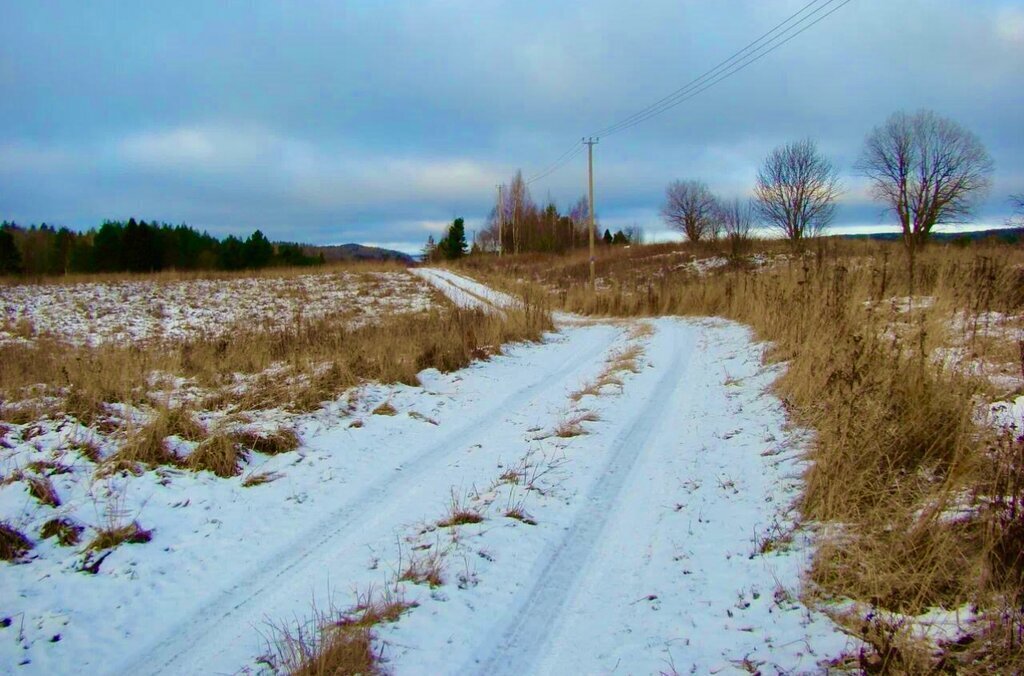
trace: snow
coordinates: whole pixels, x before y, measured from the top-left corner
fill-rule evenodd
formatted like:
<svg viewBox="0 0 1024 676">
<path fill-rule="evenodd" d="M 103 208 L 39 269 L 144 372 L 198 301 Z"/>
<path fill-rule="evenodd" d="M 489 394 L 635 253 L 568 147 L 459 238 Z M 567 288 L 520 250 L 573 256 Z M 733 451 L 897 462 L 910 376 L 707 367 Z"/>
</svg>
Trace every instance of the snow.
<svg viewBox="0 0 1024 676">
<path fill-rule="evenodd" d="M 125 281 L 121 282 L 0 286 L 0 343 L 29 342 L 33 334 L 46 333 L 73 344 L 93 345 L 154 340 L 184 340 L 230 333 L 240 322 L 252 327 L 276 326 L 300 318 L 313 319 L 338 312 L 351 312 L 353 327 L 365 323 L 380 315 L 399 312 L 417 312 L 431 308 L 430 288 L 401 271 L 356 273 L 350 272 L 174 281 Z"/>
<path fill-rule="evenodd" d="M 516 299 L 509 295 L 492 289 L 471 279 L 461 276 L 440 268 L 416 268 L 411 271 L 426 281 L 434 285 L 455 303 L 461 306 L 473 309 L 481 309 L 491 312 L 498 311 L 502 308 L 512 307 L 518 303 Z"/>
<path fill-rule="evenodd" d="M 504 354 L 451 374 L 423 371 L 418 387 L 369 385 L 345 394 L 315 413 L 282 417 L 302 438 L 298 450 L 271 457 L 255 453 L 245 473 L 278 473 L 273 482 L 245 489 L 242 480 L 164 468 L 136 477 L 92 478 L 93 464 L 71 448 L 84 431 L 68 419 L 9 427 L 0 450 L 0 470 L 6 478 L 36 459 L 61 459 L 72 470 L 51 477 L 64 502 L 57 508 L 39 506 L 21 480 L 0 487 L 0 514 L 36 539 L 40 524 L 59 513 L 91 526 L 136 521 L 153 532 L 152 542 L 114 548 L 95 575 L 79 572 L 83 551 L 40 540 L 27 563 L 0 563 L 0 611 L 13 622 L 0 632 L 0 664 L 17 673 L 259 673 L 269 622 L 283 623 L 310 616 L 313 606 L 351 606 L 354 591 L 388 585 L 418 604 L 397 622 L 376 628 L 378 647 L 394 673 L 669 673 L 746 673 L 745 669 L 812 671 L 847 647 L 849 639 L 824 616 L 802 605 L 798 594 L 814 543 L 799 530 L 770 548 L 765 539 L 791 531 L 804 447 L 799 430 L 788 430 L 782 405 L 768 390 L 780 369 L 762 366 L 763 349 L 742 326 L 722 320 L 651 320 L 647 331 L 621 323 L 573 324 L 535 345 L 509 345 Z M 460 303 L 500 306 L 512 300 L 446 270 L 421 273 Z M 395 579 L 413 556 L 440 556 L 445 584 L 435 589 Z M 478 524 L 441 528 L 453 499 L 484 516 Z M 571 395 L 615 369 L 622 386 L 575 398 Z M 554 432 L 569 419 L 580 419 L 585 434 L 560 438 Z M 641 350 L 633 373 L 621 358 L 631 347 Z M 506 516 L 511 507 L 520 508 L 535 525 Z M 397 415 L 372 414 L 385 401 Z"/>
</svg>

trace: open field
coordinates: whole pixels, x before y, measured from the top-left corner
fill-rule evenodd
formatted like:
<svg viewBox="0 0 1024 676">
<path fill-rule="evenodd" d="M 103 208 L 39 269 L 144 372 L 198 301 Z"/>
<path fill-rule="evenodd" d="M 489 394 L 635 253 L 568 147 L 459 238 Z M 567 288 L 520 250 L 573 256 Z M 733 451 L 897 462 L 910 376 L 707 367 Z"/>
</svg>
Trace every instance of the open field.
<svg viewBox="0 0 1024 676">
<path fill-rule="evenodd" d="M 41 336 L 76 345 L 87 345 L 194 340 L 202 338 L 218 338 L 243 328 L 269 331 L 330 315 L 335 320 L 345 317 L 348 328 L 357 328 L 390 315 L 423 312 L 436 306 L 429 287 L 418 284 L 400 268 L 390 269 L 283 275 L 241 276 L 162 281 L 142 278 L 97 282 L 0 285 L 0 314 L 3 318 L 0 344 L 15 342 L 29 343 Z"/>
</svg>

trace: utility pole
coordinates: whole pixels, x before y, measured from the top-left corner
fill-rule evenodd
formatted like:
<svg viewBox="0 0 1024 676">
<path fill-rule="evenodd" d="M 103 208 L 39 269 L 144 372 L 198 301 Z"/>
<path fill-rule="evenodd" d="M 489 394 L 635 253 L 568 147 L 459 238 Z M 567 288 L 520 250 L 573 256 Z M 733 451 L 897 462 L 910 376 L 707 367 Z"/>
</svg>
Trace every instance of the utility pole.
<svg viewBox="0 0 1024 676">
<path fill-rule="evenodd" d="M 588 146 L 589 212 L 589 246 L 590 260 L 589 264 L 590 274 L 590 285 L 593 290 L 595 283 L 595 234 L 594 236 L 595 226 L 594 193 L 593 182 L 593 146 L 599 142 L 599 138 L 591 137 L 587 139 L 581 141 Z"/>
<path fill-rule="evenodd" d="M 498 193 L 498 198 L 496 215 L 499 225 L 499 240 L 498 244 L 499 248 L 498 254 L 500 259 L 503 254 L 503 209 L 502 190 L 502 186 L 500 183 L 497 187 Z"/>
</svg>

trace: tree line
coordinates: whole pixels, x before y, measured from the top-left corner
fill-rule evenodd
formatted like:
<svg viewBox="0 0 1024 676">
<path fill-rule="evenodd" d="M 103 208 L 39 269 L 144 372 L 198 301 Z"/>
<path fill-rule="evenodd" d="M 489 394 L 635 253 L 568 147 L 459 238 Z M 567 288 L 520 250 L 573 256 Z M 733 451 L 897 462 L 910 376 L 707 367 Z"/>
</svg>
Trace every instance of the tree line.
<svg viewBox="0 0 1024 676">
<path fill-rule="evenodd" d="M 977 202 L 990 189 L 993 161 L 977 136 L 956 122 L 924 109 L 915 113 L 896 112 L 869 133 L 854 170 L 869 181 L 871 195 L 899 220 L 912 280 L 916 253 L 925 245 L 935 225 L 966 222 Z M 774 229 L 799 249 L 806 238 L 819 236 L 834 217 L 837 202 L 843 191 L 835 165 L 818 150 L 814 140 L 807 139 L 784 144 L 771 151 L 758 171 L 751 200 L 723 202 L 700 180 L 675 181 L 668 186 L 662 213 L 665 222 L 692 241 L 718 239 L 723 233 L 737 253 L 749 238 L 752 223 L 759 222 Z M 1024 205 L 1021 196 L 1011 198 L 1019 209 Z"/>
<path fill-rule="evenodd" d="M 482 229 L 474 239 L 468 253 L 523 253 L 534 252 L 563 253 L 573 249 L 589 246 L 590 237 L 589 208 L 587 197 L 580 197 L 564 214 L 552 199 L 542 206 L 534 201 L 521 171 L 517 171 L 508 184 L 502 184 L 500 191 L 501 199 L 492 208 Z M 431 235 L 424 249 L 424 258 L 428 260 L 457 258 L 467 253 L 463 219 L 456 219 L 443 238 L 437 242 Z M 619 244 L 640 243 L 643 231 L 636 225 L 612 233 L 606 229 L 603 237 L 598 222 L 595 217 L 595 242 L 599 244 Z M 457 225 L 455 232 L 461 239 L 463 246 L 451 246 L 453 229 Z"/>
<path fill-rule="evenodd" d="M 98 228 L 78 232 L 45 224 L 25 227 L 6 221 L 0 224 L 0 275 L 21 274 L 36 276 L 76 273 L 133 272 L 145 273 L 166 270 L 232 270 L 257 269 L 273 266 L 309 266 L 323 263 L 323 256 L 311 257 L 296 243 L 271 243 L 261 231 L 257 230 L 244 240 L 233 235 L 220 239 L 184 224 L 174 225 L 132 219 L 125 221 L 106 221 Z"/>
</svg>

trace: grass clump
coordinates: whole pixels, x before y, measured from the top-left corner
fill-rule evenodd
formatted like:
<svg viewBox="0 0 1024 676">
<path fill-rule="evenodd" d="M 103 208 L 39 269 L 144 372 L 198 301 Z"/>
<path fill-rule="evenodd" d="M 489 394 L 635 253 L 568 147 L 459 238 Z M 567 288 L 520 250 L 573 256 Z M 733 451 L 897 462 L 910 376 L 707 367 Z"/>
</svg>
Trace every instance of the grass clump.
<svg viewBox="0 0 1024 676">
<path fill-rule="evenodd" d="M 143 529 L 136 520 L 131 523 L 119 526 L 110 526 L 98 529 L 95 538 L 86 546 L 86 551 L 95 551 L 111 549 L 126 543 L 133 544 L 139 544 L 149 542 L 152 538 L 152 531 Z"/>
<path fill-rule="evenodd" d="M 456 492 L 452 490 L 447 516 L 438 522 L 438 527 L 450 527 L 462 525 L 479 523 L 484 520 L 483 515 L 478 511 L 470 507 L 461 500 Z"/>
<path fill-rule="evenodd" d="M 33 548 L 34 544 L 24 534 L 7 522 L 0 522 L 0 560 L 12 562 L 19 560 Z"/>
<path fill-rule="evenodd" d="M 537 521 L 530 516 L 521 505 L 517 505 L 511 507 L 505 511 L 504 516 L 521 522 L 527 525 L 537 525 Z"/>
<path fill-rule="evenodd" d="M 34 498 L 41 504 L 55 508 L 61 506 L 61 501 L 56 489 L 52 482 L 48 477 L 42 476 L 31 476 L 26 479 L 28 485 L 30 495 Z"/>
<path fill-rule="evenodd" d="M 443 556 L 435 551 L 423 556 L 413 556 L 399 577 L 399 581 L 407 581 L 416 584 L 428 584 L 432 589 L 444 585 L 443 568 Z"/>
<path fill-rule="evenodd" d="M 230 477 L 238 475 L 241 470 L 241 463 L 245 457 L 245 451 L 236 441 L 233 435 L 217 433 L 212 435 L 198 445 L 185 461 L 185 466 L 194 471 L 210 471 L 221 477 Z"/>
<path fill-rule="evenodd" d="M 554 435 L 560 438 L 569 438 L 588 434 L 587 430 L 583 427 L 582 423 L 587 422 L 595 422 L 601 419 L 596 413 L 589 411 L 584 411 L 569 416 L 558 424 L 554 430 Z"/>
<path fill-rule="evenodd" d="M 69 518 L 59 517 L 50 520 L 43 524 L 39 534 L 41 539 L 48 539 L 52 537 L 56 537 L 58 542 L 61 546 L 76 546 L 80 541 L 81 535 L 84 531 L 84 527 Z"/>
<path fill-rule="evenodd" d="M 271 625 L 270 652 L 264 659 L 275 672 L 299 676 L 330 676 L 344 674 L 376 675 L 384 673 L 380 665 L 380 654 L 373 650 L 373 627 L 384 622 L 393 622 L 416 604 L 406 602 L 399 592 L 387 590 L 378 595 L 372 588 L 357 598 L 357 605 L 341 613 L 333 605 L 325 611 L 314 607 L 311 621 L 291 625 Z"/>
<path fill-rule="evenodd" d="M 385 402 L 373 409 L 372 413 L 373 415 L 390 416 L 395 416 L 398 412 L 396 408 L 389 402 Z"/>
<path fill-rule="evenodd" d="M 299 446 L 300 442 L 298 435 L 292 428 L 280 427 L 273 430 L 263 430 L 246 428 L 234 431 L 230 435 L 232 440 L 245 449 L 270 455 L 275 455 L 293 450 Z"/>
</svg>

